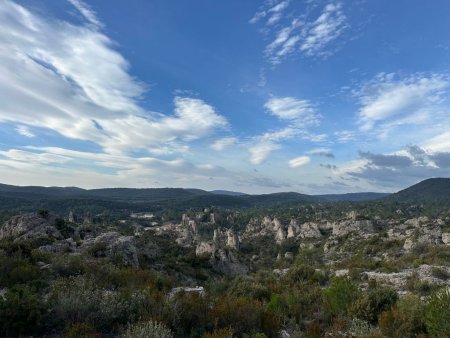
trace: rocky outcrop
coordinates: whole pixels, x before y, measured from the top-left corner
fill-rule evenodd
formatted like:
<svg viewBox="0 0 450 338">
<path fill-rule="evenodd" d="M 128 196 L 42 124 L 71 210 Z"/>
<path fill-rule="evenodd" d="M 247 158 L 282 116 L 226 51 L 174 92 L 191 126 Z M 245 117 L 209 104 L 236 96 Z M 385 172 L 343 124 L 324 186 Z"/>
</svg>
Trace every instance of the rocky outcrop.
<svg viewBox="0 0 450 338">
<path fill-rule="evenodd" d="M 61 233 L 56 227 L 56 218 L 50 214 L 44 217 L 35 213 L 30 214 L 15 216 L 6 222 L 4 224 L 0 229 L 0 239 L 9 238 L 13 238 L 15 241 L 28 240 L 49 239 L 54 240 L 63 239 L 63 235 Z"/>
<path fill-rule="evenodd" d="M 399 225 L 388 231 L 388 235 L 399 238 L 405 238 L 403 249 L 407 251 L 411 250 L 418 244 L 439 244 L 443 242 L 443 237 L 440 220 L 432 221 L 429 220 L 428 217 L 420 217 L 418 218 L 410 219 L 405 222 L 401 225 Z"/>
<path fill-rule="evenodd" d="M 366 233 L 371 233 L 374 231 L 373 222 L 369 220 L 355 220 L 357 221 L 349 220 L 337 222 L 332 223 L 332 234 L 335 236 L 342 236 L 346 235 L 351 232 Z"/>
<path fill-rule="evenodd" d="M 300 230 L 299 235 L 300 238 L 320 238 L 322 235 L 318 224 L 313 222 L 306 222 L 300 226 Z"/>
<path fill-rule="evenodd" d="M 196 256 L 210 256 L 210 262 L 214 270 L 222 273 L 234 275 L 243 275 L 249 273 L 249 267 L 245 264 L 240 261 L 237 255 L 233 251 L 226 248 L 222 247 L 215 242 L 200 242 L 196 247 Z"/>
<path fill-rule="evenodd" d="M 275 239 L 277 243 L 280 243 L 286 239 L 286 234 L 283 228 L 281 227 L 279 227 L 276 233 L 275 238 Z"/>
<path fill-rule="evenodd" d="M 76 251 L 77 245 L 75 241 L 71 238 L 65 240 L 56 242 L 48 245 L 40 246 L 38 249 L 39 251 L 53 253 L 70 253 Z"/>
<path fill-rule="evenodd" d="M 216 248 L 216 246 L 215 242 L 200 242 L 196 247 L 196 255 L 198 256 L 207 255 L 211 255 L 215 252 Z"/>
<path fill-rule="evenodd" d="M 226 246 L 233 249 L 239 249 L 239 239 L 232 229 L 228 229 L 226 233 L 227 237 L 227 239 Z"/>
<path fill-rule="evenodd" d="M 116 232 L 108 232 L 102 234 L 97 237 L 86 240 L 81 244 L 80 250 L 98 257 L 106 257 L 110 259 L 120 260 L 123 265 L 135 267 L 137 268 L 139 265 L 137 254 L 137 250 L 134 243 L 134 236 L 123 236 Z"/>
<path fill-rule="evenodd" d="M 212 257 L 212 264 L 214 269 L 225 274 L 236 275 L 243 275 L 248 274 L 249 270 L 250 270 L 248 266 L 240 261 L 235 253 L 227 249 L 223 248 L 217 249 Z"/>
<path fill-rule="evenodd" d="M 450 245 L 450 233 L 446 232 L 447 233 L 442 233 L 442 242 L 447 245 Z"/>
<path fill-rule="evenodd" d="M 439 266 L 421 265 L 417 268 L 411 269 L 407 269 L 403 271 L 396 273 L 384 273 L 371 271 L 365 273 L 369 279 L 373 279 L 382 284 L 388 285 L 392 287 L 396 290 L 401 292 L 406 289 L 408 280 L 415 274 L 416 274 L 417 279 L 423 282 L 426 282 L 432 285 L 437 285 L 441 286 L 446 285 L 450 285 L 450 281 L 434 277 L 432 271 L 437 268 L 441 269 L 450 275 L 450 267 L 446 266 Z"/>
</svg>

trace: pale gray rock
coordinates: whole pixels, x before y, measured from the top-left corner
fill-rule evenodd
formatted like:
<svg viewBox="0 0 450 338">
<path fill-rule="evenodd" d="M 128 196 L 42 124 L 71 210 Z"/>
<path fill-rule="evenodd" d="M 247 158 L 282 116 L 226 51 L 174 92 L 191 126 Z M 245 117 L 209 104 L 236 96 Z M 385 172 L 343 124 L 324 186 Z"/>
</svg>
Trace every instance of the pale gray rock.
<svg viewBox="0 0 450 338">
<path fill-rule="evenodd" d="M 64 239 L 61 233 L 55 226 L 55 217 L 51 215 L 45 218 L 35 213 L 30 213 L 30 214 L 14 216 L 3 224 L 3 225 L 0 229 L 0 239 L 11 238 L 15 241 L 43 239 L 57 239 L 55 240 Z"/>
<path fill-rule="evenodd" d="M 75 241 L 71 238 L 64 240 L 53 243 L 48 245 L 41 246 L 37 249 L 42 252 L 59 253 L 70 253 L 75 251 L 77 247 L 77 245 Z"/>
<path fill-rule="evenodd" d="M 216 244 L 213 242 L 200 242 L 196 247 L 196 254 L 197 256 L 208 255 L 213 255 L 216 249 Z"/>
<path fill-rule="evenodd" d="M 442 233 L 442 242 L 447 245 L 450 245 L 450 233 L 446 232 L 447 233 Z"/>
<path fill-rule="evenodd" d="M 305 222 L 307 223 L 303 223 L 300 227 L 299 237 L 302 238 L 318 238 L 322 237 L 318 224 L 313 222 Z"/>
<path fill-rule="evenodd" d="M 228 229 L 226 233 L 227 237 L 227 239 L 226 246 L 233 249 L 239 249 L 239 239 L 232 229 Z"/>
<path fill-rule="evenodd" d="M 281 227 L 279 227 L 276 233 L 275 238 L 275 239 L 277 243 L 280 243 L 286 239 L 286 234 L 283 228 Z"/>
<path fill-rule="evenodd" d="M 285 259 L 291 261 L 291 263 L 294 259 L 294 255 L 293 252 L 286 252 L 284 256 Z"/>
<path fill-rule="evenodd" d="M 108 258 L 119 258 L 124 265 L 135 267 L 137 268 L 139 265 L 137 254 L 137 250 L 134 243 L 134 236 L 123 236 L 116 232 L 106 232 L 94 238 L 86 240 L 81 244 L 80 250 L 83 252 L 91 252 L 98 249 L 97 253 L 100 257 L 103 255 Z"/>
</svg>

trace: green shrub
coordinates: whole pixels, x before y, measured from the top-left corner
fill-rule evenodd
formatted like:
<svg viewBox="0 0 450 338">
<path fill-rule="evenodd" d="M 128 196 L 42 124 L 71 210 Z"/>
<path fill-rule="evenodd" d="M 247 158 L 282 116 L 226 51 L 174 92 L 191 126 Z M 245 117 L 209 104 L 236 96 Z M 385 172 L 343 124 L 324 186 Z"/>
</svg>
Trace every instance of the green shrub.
<svg viewBox="0 0 450 338">
<path fill-rule="evenodd" d="M 374 325 L 378 323 L 378 317 L 382 312 L 387 310 L 391 308 L 397 301 L 398 297 L 397 293 L 393 290 L 389 288 L 381 287 L 376 287 L 367 291 L 358 298 L 352 305 L 349 312 L 355 317 L 369 322 Z"/>
<path fill-rule="evenodd" d="M 431 337 L 448 337 L 450 332 L 450 291 L 446 290 L 439 292 L 433 293 L 430 298 L 428 305 L 426 306 L 425 315 L 425 320 L 427 325 L 428 331 Z"/>
<path fill-rule="evenodd" d="M 119 337 L 123 338 L 171 338 L 173 335 L 171 331 L 164 324 L 157 322 L 151 321 L 146 322 L 133 324 L 128 326 L 127 330 Z"/>
<path fill-rule="evenodd" d="M 386 336 L 394 338 L 410 337 L 414 337 L 418 335 L 423 334 L 427 331 L 423 320 L 424 314 L 424 307 L 419 297 L 415 295 L 408 295 L 403 298 L 389 310 L 384 312 L 380 315 L 379 322 L 380 329 Z"/>
<path fill-rule="evenodd" d="M 346 277 L 337 277 L 332 280 L 330 287 L 324 291 L 325 297 L 326 299 L 327 309 L 331 316 L 345 316 L 347 313 L 350 306 L 355 300 L 358 297 L 359 293 L 358 287 L 353 283 Z"/>
<path fill-rule="evenodd" d="M 21 285 L 12 288 L 8 290 L 4 298 L 0 297 L 0 336 L 7 336 L 34 335 L 40 331 L 41 320 L 44 314 L 46 306 L 35 292 L 29 286 Z"/>
</svg>

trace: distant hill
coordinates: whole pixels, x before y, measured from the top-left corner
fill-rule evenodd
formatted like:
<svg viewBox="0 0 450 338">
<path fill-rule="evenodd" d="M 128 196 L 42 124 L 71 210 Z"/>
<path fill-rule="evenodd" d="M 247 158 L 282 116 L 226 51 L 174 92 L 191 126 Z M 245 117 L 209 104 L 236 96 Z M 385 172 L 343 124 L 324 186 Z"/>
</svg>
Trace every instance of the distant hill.
<svg viewBox="0 0 450 338">
<path fill-rule="evenodd" d="M 81 199 L 85 198 L 90 199 L 99 199 L 123 201 L 153 201 L 188 198 L 203 195 L 211 195 L 206 191 L 198 189 L 166 188 L 146 188 L 142 189 L 124 188 L 116 188 L 94 189 L 89 190 L 73 187 L 50 187 L 28 186 L 16 186 L 0 184 L 0 197 L 25 198 L 25 199 L 44 198 L 53 199 L 70 198 Z"/>
<path fill-rule="evenodd" d="M 216 195 L 221 195 L 236 196 L 240 196 L 247 195 L 247 194 L 239 192 L 224 190 L 214 190 L 209 192 Z"/>
<path fill-rule="evenodd" d="M 430 202 L 442 200 L 450 200 L 450 178 L 430 178 L 432 179 L 427 179 L 405 189 L 391 195 L 385 199 L 402 202 L 421 201 L 428 201 Z"/>
<path fill-rule="evenodd" d="M 333 194 L 317 195 L 315 196 L 328 201 L 364 201 L 381 199 L 385 197 L 391 195 L 388 193 L 362 192 L 364 193 L 355 193 L 337 194 Z"/>
</svg>

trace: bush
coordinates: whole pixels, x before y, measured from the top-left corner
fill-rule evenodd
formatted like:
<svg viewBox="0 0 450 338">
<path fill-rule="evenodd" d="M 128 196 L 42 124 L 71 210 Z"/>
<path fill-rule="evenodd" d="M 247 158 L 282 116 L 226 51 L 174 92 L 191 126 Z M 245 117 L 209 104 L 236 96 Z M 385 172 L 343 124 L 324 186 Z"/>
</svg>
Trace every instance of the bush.
<svg viewBox="0 0 450 338">
<path fill-rule="evenodd" d="M 391 308 L 397 301 L 398 297 L 397 293 L 393 290 L 388 288 L 380 287 L 376 287 L 371 289 L 356 300 L 352 305 L 350 309 L 350 313 L 357 318 L 367 321 L 371 324 L 375 325 L 378 321 L 378 317 L 382 312 L 387 310 Z"/>
<path fill-rule="evenodd" d="M 242 297 L 237 298 L 229 297 L 218 299 L 215 304 L 210 313 L 210 322 L 215 323 L 216 329 L 223 328 L 232 328 L 236 334 L 241 335 L 244 333 L 261 332 L 270 337 L 276 336 L 279 333 L 280 325 L 278 318 L 272 313 L 264 309 L 263 305 L 261 302 Z"/>
<path fill-rule="evenodd" d="M 428 331 L 431 337 L 448 337 L 450 330 L 450 291 L 446 290 L 441 292 L 437 292 L 431 295 L 428 305 L 426 307 L 425 316 L 425 320 L 427 325 Z"/>
<path fill-rule="evenodd" d="M 425 323 L 423 322 L 424 310 L 423 304 L 418 296 L 414 295 L 408 295 L 403 298 L 389 310 L 384 312 L 380 315 L 379 322 L 380 329 L 386 336 L 394 338 L 409 337 L 414 337 L 420 334 L 424 334 L 426 332 Z"/>
<path fill-rule="evenodd" d="M 4 299 L 0 296 L 0 336 L 7 336 L 34 335 L 40 331 L 40 325 L 42 317 L 45 311 L 45 304 L 40 299 L 38 295 L 29 287 L 24 285 L 20 285 L 8 290 Z"/>
<path fill-rule="evenodd" d="M 123 338 L 171 338 L 173 335 L 171 331 L 164 324 L 157 322 L 151 321 L 140 323 L 129 325 L 125 333 L 124 333 L 119 337 Z"/>
<path fill-rule="evenodd" d="M 350 306 L 355 300 L 358 297 L 359 293 L 358 287 L 354 284 L 346 277 L 337 277 L 332 280 L 330 287 L 324 291 L 327 307 L 329 312 L 331 316 L 345 316 L 347 313 Z"/>
</svg>

